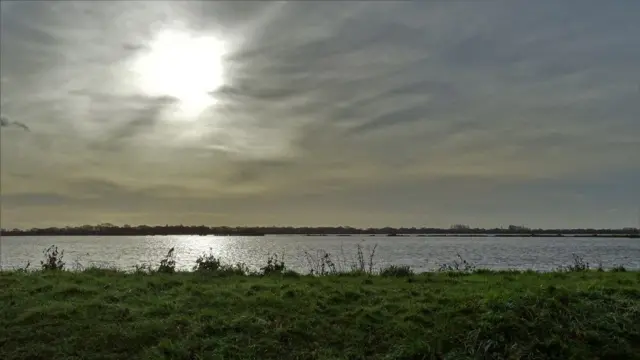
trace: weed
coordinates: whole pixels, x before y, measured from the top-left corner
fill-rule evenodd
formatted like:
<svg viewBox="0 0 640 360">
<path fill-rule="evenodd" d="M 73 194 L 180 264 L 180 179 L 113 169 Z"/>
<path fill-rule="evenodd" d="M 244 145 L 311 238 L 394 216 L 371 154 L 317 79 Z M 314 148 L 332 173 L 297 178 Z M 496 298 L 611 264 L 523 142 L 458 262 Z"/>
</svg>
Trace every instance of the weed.
<svg viewBox="0 0 640 360">
<path fill-rule="evenodd" d="M 164 258 L 160 261 L 160 265 L 156 271 L 160 273 L 167 273 L 167 274 L 176 272 L 175 271 L 175 257 L 174 252 L 175 248 L 173 246 L 167 253 Z"/>
<path fill-rule="evenodd" d="M 260 269 L 263 275 L 277 274 L 281 274 L 287 269 L 283 260 L 279 259 L 277 254 L 273 254 L 268 256 L 267 263 L 265 266 Z"/>
<path fill-rule="evenodd" d="M 573 263 L 567 266 L 562 266 L 558 268 L 558 271 L 574 272 L 578 272 L 589 271 L 590 269 L 590 264 L 584 260 L 581 256 L 574 254 L 572 254 L 573 259 Z"/>
<path fill-rule="evenodd" d="M 313 254 L 307 251 L 302 252 L 309 267 L 309 274 L 313 275 L 322 276 L 338 275 L 342 276 L 347 275 L 352 276 L 356 276 L 364 274 L 373 274 L 374 270 L 374 261 L 377 245 L 375 245 L 366 253 L 362 244 L 356 245 L 356 255 L 349 261 L 346 256 L 342 247 L 340 254 L 343 256 L 336 258 L 322 249 Z"/>
<path fill-rule="evenodd" d="M 321 276 L 330 275 L 334 275 L 339 273 L 337 267 L 330 254 L 322 250 L 320 250 L 316 256 L 307 251 L 303 252 L 305 259 L 309 266 L 309 273 L 312 275 L 317 275 Z"/>
<path fill-rule="evenodd" d="M 375 254 L 377 247 L 376 243 L 369 252 L 368 256 L 365 257 L 364 249 L 362 245 L 358 243 L 356 253 L 356 261 L 352 264 L 351 271 L 355 273 L 364 273 L 373 274 L 374 260 Z"/>
<path fill-rule="evenodd" d="M 458 273 L 462 273 L 466 274 L 476 272 L 476 266 L 466 260 L 458 253 L 457 255 L 457 259 L 452 261 L 451 263 L 447 263 L 441 264 L 438 270 L 439 272 Z"/>
<path fill-rule="evenodd" d="M 64 250 L 59 251 L 56 245 L 52 245 L 43 252 L 45 259 L 41 261 L 41 269 L 44 271 L 54 271 L 63 270 L 65 265 L 63 261 L 64 254 Z"/>
</svg>

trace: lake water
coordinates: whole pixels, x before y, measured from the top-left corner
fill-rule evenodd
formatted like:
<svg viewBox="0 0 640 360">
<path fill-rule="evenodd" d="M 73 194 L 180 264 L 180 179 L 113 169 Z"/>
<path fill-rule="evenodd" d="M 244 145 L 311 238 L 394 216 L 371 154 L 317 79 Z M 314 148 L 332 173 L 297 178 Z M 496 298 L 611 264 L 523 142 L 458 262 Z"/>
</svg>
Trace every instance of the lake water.
<svg viewBox="0 0 640 360">
<path fill-rule="evenodd" d="M 441 264 L 456 260 L 457 254 L 478 267 L 497 269 L 521 269 L 550 270 L 572 263 L 574 253 L 594 266 L 601 264 L 606 268 L 621 265 L 631 269 L 640 269 L 640 240 L 625 238 L 606 239 L 602 238 L 506 238 L 490 237 L 482 238 L 448 237 L 323 236 L 319 237 L 296 236 L 232 237 L 202 236 L 125 236 L 113 237 L 71 236 L 49 237 L 5 237 L 0 238 L 1 267 L 5 269 L 20 268 L 31 262 L 31 266 L 38 267 L 43 257 L 43 251 L 52 244 L 64 251 L 64 260 L 69 268 L 80 268 L 90 266 L 113 267 L 128 270 L 134 269 L 135 265 L 148 264 L 156 266 L 170 248 L 175 247 L 176 266 L 181 269 L 190 269 L 199 255 L 210 251 L 226 263 L 242 262 L 255 270 L 264 265 L 270 253 L 283 257 L 288 268 L 305 273 L 313 266 L 308 262 L 318 258 L 325 251 L 331 254 L 337 266 L 347 269 L 357 255 L 357 246 L 361 245 L 366 255 L 377 244 L 373 263 L 378 267 L 391 264 L 411 266 L 416 272 L 436 269 Z"/>
</svg>

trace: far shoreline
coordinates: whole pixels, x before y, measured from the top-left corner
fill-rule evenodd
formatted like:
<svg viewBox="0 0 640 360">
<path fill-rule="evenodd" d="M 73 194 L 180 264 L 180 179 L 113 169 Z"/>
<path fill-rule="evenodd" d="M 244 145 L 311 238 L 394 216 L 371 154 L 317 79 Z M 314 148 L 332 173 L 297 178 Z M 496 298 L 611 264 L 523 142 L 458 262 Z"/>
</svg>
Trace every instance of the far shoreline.
<svg viewBox="0 0 640 360">
<path fill-rule="evenodd" d="M 605 239 L 622 238 L 640 238 L 640 234 L 626 233 L 621 234 L 615 233 L 570 234 L 562 233 L 555 234 L 523 233 L 502 233 L 504 234 L 482 233 L 467 234 L 453 233 L 421 234 L 417 233 L 359 233 L 355 234 L 349 233 L 330 233 L 322 234 L 308 233 L 304 234 L 296 233 L 134 233 L 136 232 L 126 233 L 94 232 L 86 233 L 44 232 L 35 232 L 23 231 L 21 232 L 6 232 L 0 233 L 1 237 L 32 237 L 55 236 L 89 237 L 102 236 L 114 237 L 131 236 L 206 236 L 229 237 L 253 237 L 276 236 L 326 237 L 422 237 L 429 238 L 440 237 L 463 238 L 601 238 Z"/>
</svg>

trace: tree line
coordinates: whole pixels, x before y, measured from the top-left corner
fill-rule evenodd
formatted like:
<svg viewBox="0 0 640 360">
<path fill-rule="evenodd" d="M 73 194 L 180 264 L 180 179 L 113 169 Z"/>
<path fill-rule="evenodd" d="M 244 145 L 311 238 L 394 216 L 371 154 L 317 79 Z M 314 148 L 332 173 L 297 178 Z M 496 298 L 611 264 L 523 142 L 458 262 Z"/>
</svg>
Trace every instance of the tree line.
<svg viewBox="0 0 640 360">
<path fill-rule="evenodd" d="M 103 224 L 75 226 L 22 229 L 0 229 L 0 234 L 6 236 L 37 236 L 41 235 L 52 236 L 58 235 L 63 236 L 81 235 L 108 236 L 157 235 L 215 235 L 238 236 L 289 235 L 385 235 L 390 236 L 413 235 L 457 235 L 478 236 L 482 235 L 543 236 L 581 235 L 590 236 L 617 236 L 638 237 L 640 231 L 636 228 L 606 229 L 583 228 L 569 229 L 534 229 L 523 226 L 511 225 L 506 227 L 486 228 L 474 228 L 460 223 L 447 228 L 407 227 L 358 228 L 347 226 L 303 227 L 281 226 L 244 226 L 240 227 L 214 226 L 160 225 L 156 226 L 144 225 L 127 225 L 119 226 L 108 223 Z"/>
</svg>

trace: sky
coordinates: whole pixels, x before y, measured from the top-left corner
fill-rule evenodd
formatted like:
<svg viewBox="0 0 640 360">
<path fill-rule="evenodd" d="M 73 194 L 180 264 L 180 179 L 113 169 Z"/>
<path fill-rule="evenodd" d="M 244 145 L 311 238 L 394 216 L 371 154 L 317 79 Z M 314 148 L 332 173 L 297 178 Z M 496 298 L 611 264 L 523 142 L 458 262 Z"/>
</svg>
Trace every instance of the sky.
<svg viewBox="0 0 640 360">
<path fill-rule="evenodd" d="M 639 226 L 640 189 L 640 2 L 634 1 L 487 1 L 381 2 L 259 2 L 63 1 L 1 2 L 0 77 L 1 227 L 20 228 L 106 223 L 252 226 L 257 225 L 322 226 L 326 225 L 446 227 L 459 223 L 482 227 L 521 225 L 536 227 L 614 227 Z"/>
</svg>

